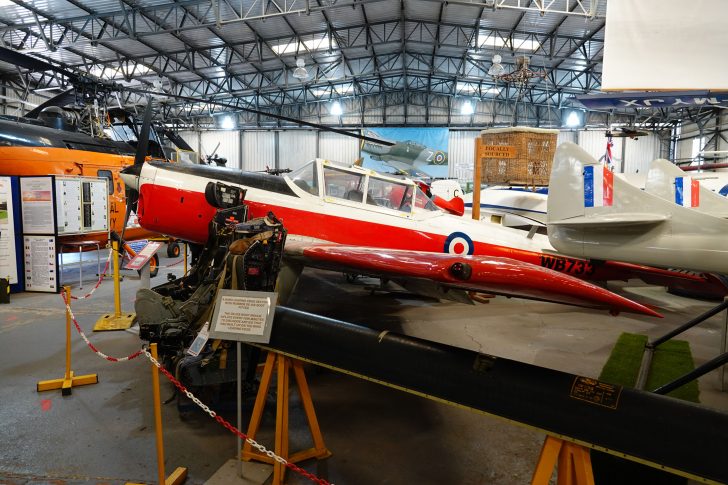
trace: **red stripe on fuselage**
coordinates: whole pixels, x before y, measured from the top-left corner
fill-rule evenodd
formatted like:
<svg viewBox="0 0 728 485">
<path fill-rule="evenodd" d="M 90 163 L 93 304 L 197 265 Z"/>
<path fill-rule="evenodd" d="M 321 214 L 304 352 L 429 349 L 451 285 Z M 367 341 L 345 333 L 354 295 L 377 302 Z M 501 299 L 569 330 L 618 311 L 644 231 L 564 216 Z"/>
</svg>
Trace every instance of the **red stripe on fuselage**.
<svg viewBox="0 0 728 485">
<path fill-rule="evenodd" d="M 396 226 L 364 221 L 247 200 L 251 218 L 265 216 L 270 210 L 282 221 L 289 234 L 309 237 L 325 241 L 342 244 L 443 253 L 445 249 L 445 241 L 447 236 Z M 204 194 L 198 192 L 173 188 L 161 185 L 145 184 L 140 188 L 139 221 L 145 228 L 193 242 L 204 244 L 208 238 L 208 225 L 217 210 L 206 202 Z M 540 266 L 584 279 L 596 280 L 621 279 L 625 276 L 589 262 L 514 248 L 474 241 L 474 255 L 481 255 L 510 258 Z"/>
</svg>

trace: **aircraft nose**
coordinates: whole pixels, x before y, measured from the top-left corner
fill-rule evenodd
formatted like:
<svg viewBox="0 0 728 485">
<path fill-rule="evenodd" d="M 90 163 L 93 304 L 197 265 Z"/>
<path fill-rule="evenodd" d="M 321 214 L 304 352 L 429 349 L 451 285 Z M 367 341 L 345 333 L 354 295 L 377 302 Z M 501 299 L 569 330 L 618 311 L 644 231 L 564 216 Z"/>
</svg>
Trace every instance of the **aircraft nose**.
<svg viewBox="0 0 728 485">
<path fill-rule="evenodd" d="M 141 172 L 142 164 L 130 166 L 124 169 L 120 172 L 120 176 L 128 188 L 133 189 L 139 191 L 139 179 Z"/>
</svg>

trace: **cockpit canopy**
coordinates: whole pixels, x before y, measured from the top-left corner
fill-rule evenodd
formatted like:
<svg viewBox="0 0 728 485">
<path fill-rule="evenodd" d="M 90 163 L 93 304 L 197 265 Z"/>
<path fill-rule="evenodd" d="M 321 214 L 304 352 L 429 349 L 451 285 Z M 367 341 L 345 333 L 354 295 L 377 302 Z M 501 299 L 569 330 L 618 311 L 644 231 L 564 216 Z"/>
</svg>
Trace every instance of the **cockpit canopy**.
<svg viewBox="0 0 728 485">
<path fill-rule="evenodd" d="M 398 179 L 379 174 L 373 171 L 356 166 L 348 167 L 320 159 L 316 159 L 290 173 L 289 178 L 293 183 L 303 190 L 313 195 L 325 197 L 334 200 L 343 200 L 405 213 L 412 213 L 412 208 L 428 211 L 440 211 L 437 207 L 422 191 L 413 181 L 406 179 Z"/>
</svg>

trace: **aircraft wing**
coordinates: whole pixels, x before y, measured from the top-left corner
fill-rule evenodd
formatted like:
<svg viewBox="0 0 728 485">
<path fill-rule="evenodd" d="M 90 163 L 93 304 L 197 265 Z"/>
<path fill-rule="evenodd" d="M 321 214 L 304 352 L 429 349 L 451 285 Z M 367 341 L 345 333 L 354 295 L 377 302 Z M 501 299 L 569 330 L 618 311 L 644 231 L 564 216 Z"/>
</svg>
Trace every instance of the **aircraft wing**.
<svg viewBox="0 0 728 485">
<path fill-rule="evenodd" d="M 547 301 L 583 307 L 606 309 L 613 312 L 625 311 L 656 316 L 661 316 L 647 307 L 592 284 L 546 268 L 508 258 L 471 255 L 464 256 L 440 253 L 374 248 L 299 241 L 286 241 L 286 257 L 291 258 L 307 266 L 397 280 L 408 279 L 432 281 L 444 288 L 483 292 L 508 296 Z"/>
</svg>

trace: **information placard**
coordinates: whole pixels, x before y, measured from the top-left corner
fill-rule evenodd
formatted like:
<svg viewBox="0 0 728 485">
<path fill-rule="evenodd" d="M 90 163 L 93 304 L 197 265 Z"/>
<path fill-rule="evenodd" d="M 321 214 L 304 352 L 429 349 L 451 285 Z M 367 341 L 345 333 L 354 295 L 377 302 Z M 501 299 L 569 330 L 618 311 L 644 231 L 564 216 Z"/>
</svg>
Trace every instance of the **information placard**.
<svg viewBox="0 0 728 485">
<path fill-rule="evenodd" d="M 56 234 L 54 205 L 53 198 L 53 178 L 49 176 L 45 177 L 21 177 L 20 182 L 22 210 L 23 234 Z"/>
<path fill-rule="evenodd" d="M 229 290 L 223 289 L 218 291 L 215 308 L 211 322 L 209 336 L 213 338 L 246 342 L 269 343 L 272 324 L 278 294 L 274 292 L 259 292 L 239 290 Z"/>
<path fill-rule="evenodd" d="M 72 177 L 56 177 L 55 181 L 56 193 L 56 217 L 59 235 L 82 234 L 93 232 L 106 232 L 108 228 L 108 183 L 106 179 L 99 178 L 74 176 Z"/>
<path fill-rule="evenodd" d="M 81 212 L 81 180 L 78 178 L 73 179 L 60 177 L 56 179 L 56 213 L 59 235 L 80 233 L 82 229 Z"/>
<path fill-rule="evenodd" d="M 11 181 L 11 177 L 0 177 L 0 277 L 9 279 L 10 284 L 18 284 L 18 275 L 16 261 L 15 226 L 14 225 L 14 212 Z"/>
<path fill-rule="evenodd" d="M 38 236 L 28 235 L 24 235 L 24 247 L 25 291 L 48 292 L 58 292 L 58 287 L 56 249 L 56 243 L 55 236 L 51 235 Z"/>
<path fill-rule="evenodd" d="M 135 257 L 125 265 L 124 269 L 135 270 L 140 270 L 158 250 L 161 246 L 163 242 L 157 241 L 149 241 L 144 247 L 141 251 L 139 251 Z"/>
</svg>

